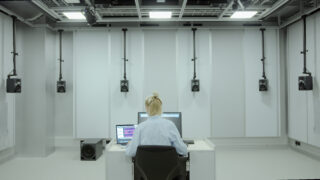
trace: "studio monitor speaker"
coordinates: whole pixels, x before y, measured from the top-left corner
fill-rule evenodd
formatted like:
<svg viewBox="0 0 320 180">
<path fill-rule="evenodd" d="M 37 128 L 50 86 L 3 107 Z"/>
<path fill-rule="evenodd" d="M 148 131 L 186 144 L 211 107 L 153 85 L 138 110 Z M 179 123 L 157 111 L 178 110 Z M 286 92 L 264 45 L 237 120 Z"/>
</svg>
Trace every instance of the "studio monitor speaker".
<svg viewBox="0 0 320 180">
<path fill-rule="evenodd" d="M 21 79 L 17 78 L 8 78 L 7 81 L 7 92 L 10 93 L 21 93 Z"/>
<path fill-rule="evenodd" d="M 302 91 L 307 90 L 311 90 L 313 89 L 313 85 L 312 76 L 299 76 L 298 81 L 299 90 L 301 91 L 302 89 Z"/>
</svg>

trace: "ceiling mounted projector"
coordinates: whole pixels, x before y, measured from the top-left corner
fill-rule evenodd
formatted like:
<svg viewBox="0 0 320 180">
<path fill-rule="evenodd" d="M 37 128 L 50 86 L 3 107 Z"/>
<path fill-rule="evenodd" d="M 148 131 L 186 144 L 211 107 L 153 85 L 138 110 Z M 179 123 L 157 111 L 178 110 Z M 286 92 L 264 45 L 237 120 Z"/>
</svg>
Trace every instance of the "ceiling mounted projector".
<svg viewBox="0 0 320 180">
<path fill-rule="evenodd" d="M 94 9 L 88 6 L 87 6 L 84 11 L 84 16 L 85 16 L 87 21 L 89 25 L 93 25 L 96 24 L 97 18 L 96 18 Z"/>
</svg>

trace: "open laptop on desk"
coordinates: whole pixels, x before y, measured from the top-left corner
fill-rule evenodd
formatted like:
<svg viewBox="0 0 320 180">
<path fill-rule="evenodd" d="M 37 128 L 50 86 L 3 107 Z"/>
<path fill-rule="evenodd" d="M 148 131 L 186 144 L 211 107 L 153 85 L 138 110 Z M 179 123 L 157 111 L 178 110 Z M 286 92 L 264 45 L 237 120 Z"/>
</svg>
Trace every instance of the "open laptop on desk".
<svg viewBox="0 0 320 180">
<path fill-rule="evenodd" d="M 131 124 L 125 124 L 123 125 L 116 125 L 116 136 L 117 144 L 123 145 L 124 146 L 128 144 L 128 142 L 132 140 L 135 128 L 137 127 L 137 125 Z"/>
</svg>

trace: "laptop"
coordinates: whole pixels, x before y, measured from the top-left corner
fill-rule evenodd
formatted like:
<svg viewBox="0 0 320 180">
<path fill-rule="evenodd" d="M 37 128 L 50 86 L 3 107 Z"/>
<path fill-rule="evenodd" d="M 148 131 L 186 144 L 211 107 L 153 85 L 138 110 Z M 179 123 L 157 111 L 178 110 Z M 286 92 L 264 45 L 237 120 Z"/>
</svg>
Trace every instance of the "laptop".
<svg viewBox="0 0 320 180">
<path fill-rule="evenodd" d="M 116 136 L 117 144 L 123 145 L 127 145 L 129 141 L 131 141 L 133 137 L 134 131 L 137 126 L 138 125 L 130 124 L 124 124 L 122 125 L 116 125 Z"/>
</svg>

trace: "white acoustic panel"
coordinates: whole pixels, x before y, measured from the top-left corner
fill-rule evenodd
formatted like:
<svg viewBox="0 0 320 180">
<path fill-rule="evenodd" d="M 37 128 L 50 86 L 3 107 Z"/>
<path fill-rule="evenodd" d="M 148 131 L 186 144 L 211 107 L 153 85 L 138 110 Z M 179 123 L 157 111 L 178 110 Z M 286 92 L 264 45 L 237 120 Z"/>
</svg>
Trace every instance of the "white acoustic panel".
<svg viewBox="0 0 320 180">
<path fill-rule="evenodd" d="M 118 30 L 112 30 L 110 33 L 110 44 L 113 45 L 109 47 L 110 51 L 109 56 L 110 54 L 110 73 L 112 74 L 112 78 L 110 80 L 110 107 L 111 125 L 110 127 L 111 137 L 115 138 L 116 134 L 115 128 L 117 124 L 137 124 L 137 113 L 141 111 L 145 111 L 144 106 L 143 88 L 144 70 L 143 39 L 143 34 L 141 30 L 133 30 L 129 29 L 127 32 L 127 46 L 126 50 L 128 60 L 126 64 L 127 74 L 127 78 L 129 81 L 129 92 L 125 93 L 120 91 L 120 82 L 123 78 L 124 68 L 123 53 L 124 49 L 123 45 L 123 32 Z"/>
<path fill-rule="evenodd" d="M 191 30 L 179 30 L 177 33 L 177 74 L 179 105 L 179 109 L 182 113 L 182 131 L 183 137 L 190 138 L 203 138 L 211 136 L 211 88 L 210 84 L 211 80 L 211 66 L 212 61 L 211 52 L 211 43 L 210 38 L 211 34 L 209 30 L 196 30 L 196 67 L 197 77 L 200 81 L 200 92 L 191 92 L 191 80 L 193 77 L 193 63 L 191 60 L 193 57 L 193 36 Z"/>
<path fill-rule="evenodd" d="M 319 47 L 320 43 L 319 38 L 320 34 L 319 29 L 320 31 L 320 26 L 319 19 L 320 21 L 320 16 L 316 14 L 307 18 L 307 47 L 308 51 L 307 58 L 307 67 L 310 72 L 312 72 L 313 76 L 314 90 L 308 93 L 307 97 L 308 105 L 308 143 L 312 145 L 320 147 L 320 135 L 319 131 L 320 105 L 320 83 L 319 85 L 320 70 Z"/>
<path fill-rule="evenodd" d="M 176 30 L 161 30 L 157 31 L 149 30 L 145 30 L 144 33 L 144 93 L 144 97 L 150 96 L 155 91 L 159 93 L 160 97 L 163 101 L 163 111 L 178 111 L 178 95 L 176 73 Z"/>
<path fill-rule="evenodd" d="M 0 150 L 1 150 L 7 147 L 8 137 L 9 133 L 8 126 L 8 115 L 7 117 L 8 110 L 7 103 L 5 102 L 0 102 Z"/>
<path fill-rule="evenodd" d="M 214 30 L 212 33 L 212 54 L 213 58 L 212 69 L 212 78 L 211 82 L 212 90 L 212 133 L 214 137 L 243 137 L 245 134 L 245 91 L 244 87 L 245 81 L 243 51 L 242 47 L 243 45 L 243 38 L 244 30 Z"/>
<path fill-rule="evenodd" d="M 78 31 L 74 33 L 74 54 L 75 72 L 74 76 L 75 84 L 75 102 L 74 106 L 75 110 L 75 124 L 76 128 L 75 135 L 78 138 L 106 138 L 109 134 L 109 123 L 110 119 L 109 108 L 109 80 L 108 45 L 108 32 L 104 29 L 99 31 Z"/>
<path fill-rule="evenodd" d="M 279 135 L 279 131 L 278 127 L 279 123 L 278 114 L 278 96 L 279 92 L 278 83 L 278 72 L 279 62 L 278 57 L 279 51 L 277 30 L 269 29 L 265 30 L 265 65 L 266 75 L 269 82 L 268 91 L 259 92 L 259 79 L 262 79 L 262 52 L 261 31 L 258 29 L 247 29 L 245 31 L 243 45 L 245 68 L 245 94 L 246 104 L 245 108 L 246 116 L 246 137 L 275 137 Z"/>
<path fill-rule="evenodd" d="M 288 133 L 289 137 L 307 143 L 308 129 L 307 122 L 308 118 L 307 109 L 307 93 L 310 92 L 302 91 L 298 91 L 298 76 L 302 75 L 303 67 L 303 56 L 299 53 L 303 50 L 302 44 L 303 42 L 302 21 L 300 21 L 292 25 L 288 28 L 287 35 L 287 68 L 288 76 L 287 74 L 288 84 L 288 120 L 289 120 L 288 124 L 288 128 L 289 132 Z"/>
</svg>

